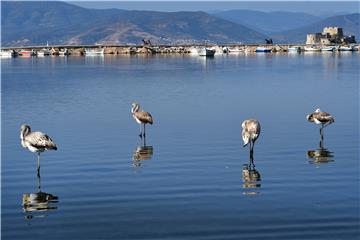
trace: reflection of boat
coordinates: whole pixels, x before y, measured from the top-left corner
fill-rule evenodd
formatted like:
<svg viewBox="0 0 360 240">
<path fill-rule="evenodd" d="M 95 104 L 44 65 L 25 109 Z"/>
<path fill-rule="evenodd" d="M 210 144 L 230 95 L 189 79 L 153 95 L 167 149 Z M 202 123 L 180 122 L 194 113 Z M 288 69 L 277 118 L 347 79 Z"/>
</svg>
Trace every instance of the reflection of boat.
<svg viewBox="0 0 360 240">
<path fill-rule="evenodd" d="M 271 52 L 271 48 L 265 47 L 257 47 L 255 51 L 255 52 L 260 53 L 267 53 Z"/>
<path fill-rule="evenodd" d="M 216 51 L 216 50 L 205 47 L 201 48 L 197 50 L 199 56 L 214 56 Z"/>
<path fill-rule="evenodd" d="M 149 160 L 152 158 L 153 154 L 153 147 L 151 146 L 138 146 L 134 152 L 133 155 L 132 160 L 133 158 L 133 165 L 136 167 L 140 167 L 141 165 L 141 161 L 145 160 Z"/>
<path fill-rule="evenodd" d="M 310 163 L 318 164 L 331 162 L 334 161 L 333 158 L 334 157 L 333 152 L 326 150 L 328 149 L 323 148 L 319 148 L 319 149 L 314 150 L 310 150 L 307 152 L 307 156 L 312 160 L 309 160 Z"/>
<path fill-rule="evenodd" d="M 259 193 L 260 192 L 255 191 L 256 188 L 260 188 L 261 186 L 261 176 L 259 172 L 259 171 L 256 170 L 254 166 L 253 168 L 252 165 L 245 164 L 243 165 L 242 176 L 243 183 L 242 187 L 247 190 L 243 192 L 243 194 L 250 195 L 255 195 Z"/>
<path fill-rule="evenodd" d="M 314 46 L 307 46 L 303 48 L 305 49 L 303 50 L 308 51 L 317 51 L 315 52 L 321 51 L 321 48 Z"/>
<path fill-rule="evenodd" d="M 85 55 L 88 56 L 100 56 L 104 55 L 104 49 L 102 48 L 89 48 L 85 49 Z"/>
</svg>

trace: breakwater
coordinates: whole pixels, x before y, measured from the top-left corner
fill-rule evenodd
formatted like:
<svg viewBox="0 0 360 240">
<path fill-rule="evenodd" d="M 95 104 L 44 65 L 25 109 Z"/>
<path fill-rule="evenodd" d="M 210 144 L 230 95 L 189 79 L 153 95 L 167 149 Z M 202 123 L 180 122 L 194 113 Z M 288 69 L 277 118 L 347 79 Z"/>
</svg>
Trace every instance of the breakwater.
<svg viewBox="0 0 360 240">
<path fill-rule="evenodd" d="M 65 50 L 67 51 L 68 55 L 85 55 L 86 51 L 93 50 L 93 51 L 100 50 L 104 54 L 175 54 L 187 54 L 196 53 L 197 49 L 205 46 L 201 45 L 76 45 L 58 45 L 54 46 L 34 46 L 12 47 L 4 47 L 3 50 L 12 50 L 18 53 L 22 50 L 28 50 L 36 53 L 45 49 L 49 50 L 51 55 L 58 55 Z M 231 52 L 244 52 L 248 53 L 255 52 L 257 48 L 262 47 L 271 50 L 271 52 L 285 52 L 289 51 L 289 48 L 297 47 L 302 51 L 307 45 L 305 44 L 223 44 L 219 45 L 207 45 L 208 48 L 216 49 L 216 53 Z M 353 46 L 358 51 L 360 45 L 358 44 Z M 332 45 L 336 48 L 340 48 L 340 45 Z"/>
</svg>

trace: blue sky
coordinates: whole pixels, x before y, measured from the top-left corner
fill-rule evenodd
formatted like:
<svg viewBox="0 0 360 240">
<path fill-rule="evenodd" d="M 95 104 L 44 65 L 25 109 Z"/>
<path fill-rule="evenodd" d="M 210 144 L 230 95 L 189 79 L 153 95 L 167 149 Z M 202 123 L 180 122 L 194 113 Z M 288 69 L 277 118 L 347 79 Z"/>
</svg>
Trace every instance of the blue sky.
<svg viewBox="0 0 360 240">
<path fill-rule="evenodd" d="M 316 15 L 323 15 L 337 13 L 350 13 L 359 12 L 359 1 L 346 2 L 342 1 L 273 1 L 228 1 L 226 2 L 216 1 L 155 1 L 99 1 L 85 1 L 70 2 L 84 7 L 93 8 L 115 8 L 137 10 L 175 11 L 206 11 L 210 12 L 234 9 L 244 9 L 266 11 L 264 12 L 273 11 L 282 11 L 301 12 L 305 12 Z"/>
</svg>

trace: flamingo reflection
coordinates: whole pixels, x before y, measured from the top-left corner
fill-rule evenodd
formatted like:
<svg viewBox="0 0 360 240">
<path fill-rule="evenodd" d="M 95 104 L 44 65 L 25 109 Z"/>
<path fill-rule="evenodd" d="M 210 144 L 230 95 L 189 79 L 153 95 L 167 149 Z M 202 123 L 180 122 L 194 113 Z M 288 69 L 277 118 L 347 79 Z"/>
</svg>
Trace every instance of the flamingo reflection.
<svg viewBox="0 0 360 240">
<path fill-rule="evenodd" d="M 153 155 L 153 147 L 151 146 L 147 146 L 146 143 L 146 136 L 144 136 L 140 141 L 142 142 L 136 148 L 133 154 L 132 158 L 133 166 L 136 167 L 140 167 L 142 162 L 142 161 L 151 159 Z"/>
<path fill-rule="evenodd" d="M 324 140 L 322 136 L 319 144 L 319 148 L 314 150 L 308 150 L 307 153 L 308 158 L 310 159 L 309 162 L 313 164 L 317 164 L 333 162 L 334 155 L 333 152 L 330 151 L 324 147 Z"/>
<path fill-rule="evenodd" d="M 242 174 L 243 186 L 242 184 L 243 190 L 244 188 L 243 194 L 248 195 L 254 195 L 259 194 L 259 192 L 255 190 L 261 187 L 261 175 L 259 171 L 255 168 L 254 160 L 251 155 L 251 157 L 250 164 L 245 164 L 243 165 Z"/>
<path fill-rule="evenodd" d="M 58 202 L 58 197 L 52 194 L 44 192 L 41 189 L 41 181 L 40 170 L 38 170 L 37 175 L 37 192 L 33 193 L 24 193 L 22 199 L 22 204 L 23 210 L 25 213 L 25 219 L 31 220 L 35 217 L 44 217 L 46 216 L 46 212 L 50 210 L 56 210 L 58 206 L 54 205 Z"/>
</svg>

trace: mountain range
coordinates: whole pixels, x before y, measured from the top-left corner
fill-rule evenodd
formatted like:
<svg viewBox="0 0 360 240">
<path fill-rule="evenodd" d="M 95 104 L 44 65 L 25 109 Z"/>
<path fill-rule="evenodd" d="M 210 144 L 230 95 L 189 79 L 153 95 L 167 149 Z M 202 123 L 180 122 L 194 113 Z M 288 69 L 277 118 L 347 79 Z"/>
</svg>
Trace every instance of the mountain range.
<svg viewBox="0 0 360 240">
<path fill-rule="evenodd" d="M 53 44 L 79 44 L 112 43 L 116 44 L 127 43 L 140 44 L 142 39 L 149 39 L 157 43 L 170 43 L 199 42 L 206 40 L 214 42 L 262 42 L 266 36 L 245 26 L 216 17 L 204 12 L 171 12 L 137 11 L 110 9 L 103 10 L 95 9 L 88 9 L 62 2 L 29 2 L 2 2 L 2 45 L 30 45 L 43 44 L 47 41 Z"/>
<path fill-rule="evenodd" d="M 297 12 L 286 12 L 282 11 L 270 12 L 266 12 L 250 10 L 228 10 L 214 13 L 215 16 L 234 22 L 240 24 L 244 25 L 252 29 L 256 29 L 257 31 L 269 34 L 276 32 L 284 31 L 308 25 L 317 22 L 323 19 L 320 17 L 305 13 Z"/>
<path fill-rule="evenodd" d="M 236 10 L 213 13 L 198 11 L 165 12 L 112 9 L 90 9 L 63 2 L 35 1 L 37 2 L 23 1 L 19 2 L 13 1 L 1 1 L 1 42 L 2 46 L 44 45 L 47 41 L 51 44 L 76 45 L 85 44 L 140 44 L 142 39 L 149 39 L 154 43 L 164 44 L 201 43 L 205 40 L 218 43 L 263 43 L 265 38 L 271 37 L 278 42 L 304 42 L 307 33 L 320 32 L 324 26 L 338 26 L 343 27 L 345 33 L 359 36 L 359 14 L 350 14 L 325 18 L 303 13 L 275 12 L 266 12 L 243 10 Z"/>
</svg>

